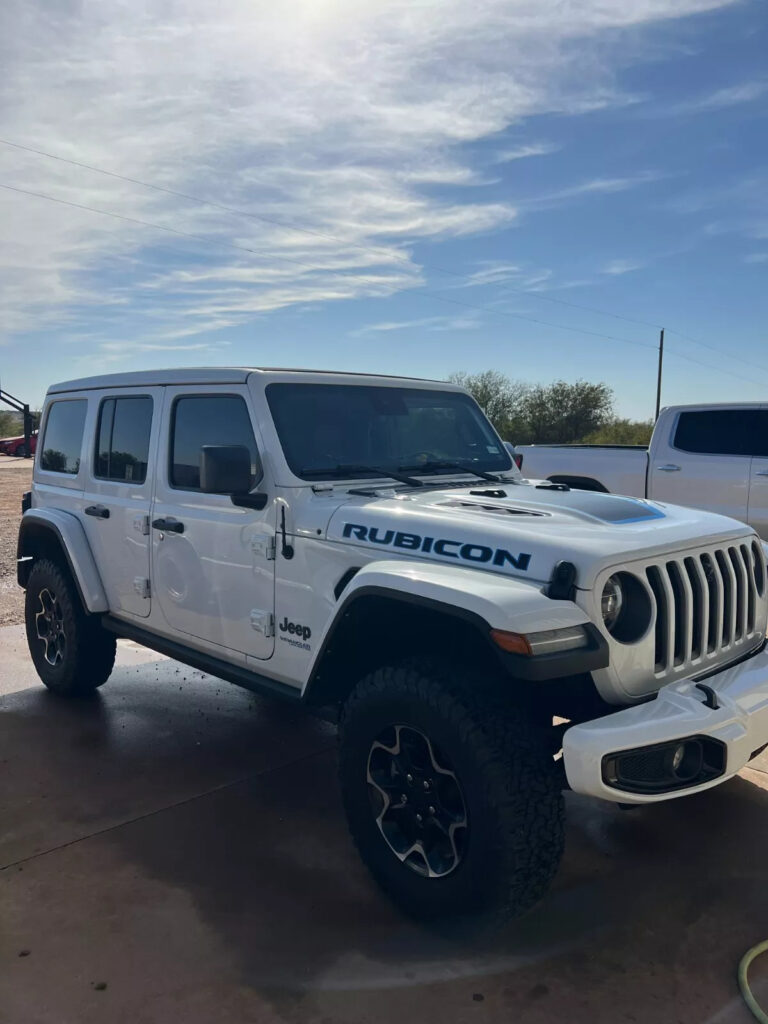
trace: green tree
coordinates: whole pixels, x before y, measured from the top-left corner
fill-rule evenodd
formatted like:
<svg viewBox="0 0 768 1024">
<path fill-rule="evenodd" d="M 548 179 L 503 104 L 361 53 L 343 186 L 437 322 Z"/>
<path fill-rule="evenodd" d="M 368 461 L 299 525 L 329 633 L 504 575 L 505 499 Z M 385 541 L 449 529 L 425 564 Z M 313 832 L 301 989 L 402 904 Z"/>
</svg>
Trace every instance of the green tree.
<svg viewBox="0 0 768 1024">
<path fill-rule="evenodd" d="M 0 410 L 0 438 L 16 436 L 23 432 L 23 428 L 20 417 L 14 412 L 4 410 Z"/>
<path fill-rule="evenodd" d="M 469 391 L 486 414 L 503 439 L 514 440 L 521 425 L 520 409 L 531 387 L 522 381 L 511 379 L 498 370 L 487 370 L 473 375 L 463 371 L 450 374 L 449 381 L 459 384 Z"/>
<path fill-rule="evenodd" d="M 582 380 L 571 383 L 560 380 L 548 385 L 537 385 L 529 390 L 522 400 L 520 411 L 522 429 L 514 439 L 516 443 L 545 443 L 566 444 L 576 442 L 605 426 L 613 417 L 613 392 L 606 383 L 592 383 Z"/>
<path fill-rule="evenodd" d="M 652 420 L 638 421 L 622 418 L 614 418 L 595 431 L 580 439 L 585 443 L 596 444 L 638 445 L 648 446 L 654 425 Z"/>
</svg>

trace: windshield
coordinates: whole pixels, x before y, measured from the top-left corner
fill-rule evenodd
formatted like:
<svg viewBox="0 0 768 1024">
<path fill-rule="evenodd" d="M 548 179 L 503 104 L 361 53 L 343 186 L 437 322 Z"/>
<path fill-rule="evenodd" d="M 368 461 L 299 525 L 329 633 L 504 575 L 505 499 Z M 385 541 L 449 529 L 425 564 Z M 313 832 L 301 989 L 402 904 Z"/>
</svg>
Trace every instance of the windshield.
<svg viewBox="0 0 768 1024">
<path fill-rule="evenodd" d="M 410 388 L 302 383 L 273 383 L 266 388 L 267 399 L 288 465 L 295 475 L 314 480 L 362 477 L 361 466 L 395 472 L 406 470 L 433 474 L 463 471 L 507 471 L 512 467 L 509 455 L 474 400 L 460 392 Z"/>
</svg>

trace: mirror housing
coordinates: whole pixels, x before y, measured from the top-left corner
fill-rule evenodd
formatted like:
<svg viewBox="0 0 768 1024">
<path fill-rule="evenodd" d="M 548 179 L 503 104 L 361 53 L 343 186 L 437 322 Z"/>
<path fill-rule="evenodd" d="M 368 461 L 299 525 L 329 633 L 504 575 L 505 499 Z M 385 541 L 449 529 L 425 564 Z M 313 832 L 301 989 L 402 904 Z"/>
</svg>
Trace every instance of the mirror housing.
<svg viewBox="0 0 768 1024">
<path fill-rule="evenodd" d="M 250 492 L 252 479 L 251 468 L 251 455 L 247 446 L 233 445 L 203 445 L 200 450 L 200 488 L 203 493 L 242 496 Z"/>
</svg>

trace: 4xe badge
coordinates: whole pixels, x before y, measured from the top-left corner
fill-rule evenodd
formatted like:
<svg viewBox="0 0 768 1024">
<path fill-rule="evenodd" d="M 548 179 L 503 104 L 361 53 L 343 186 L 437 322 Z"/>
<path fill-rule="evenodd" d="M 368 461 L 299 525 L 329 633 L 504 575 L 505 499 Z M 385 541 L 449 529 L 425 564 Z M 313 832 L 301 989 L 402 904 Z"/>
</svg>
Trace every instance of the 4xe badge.
<svg viewBox="0 0 768 1024">
<path fill-rule="evenodd" d="M 311 649 L 310 645 L 308 642 L 312 634 L 310 627 L 297 623 L 290 622 L 286 615 L 283 620 L 278 625 L 281 634 L 280 639 L 283 641 L 307 651 Z"/>
</svg>

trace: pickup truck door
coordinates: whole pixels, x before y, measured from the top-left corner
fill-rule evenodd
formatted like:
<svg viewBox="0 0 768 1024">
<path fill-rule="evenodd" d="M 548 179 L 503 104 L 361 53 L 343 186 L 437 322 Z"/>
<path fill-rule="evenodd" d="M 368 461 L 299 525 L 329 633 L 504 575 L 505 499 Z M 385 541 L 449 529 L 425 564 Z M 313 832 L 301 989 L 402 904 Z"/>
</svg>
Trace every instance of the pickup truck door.
<svg viewBox="0 0 768 1024">
<path fill-rule="evenodd" d="M 157 628 L 178 634 L 178 640 L 219 648 L 221 657 L 235 654 L 268 659 L 274 651 L 274 576 L 275 506 L 270 501 L 262 511 L 235 506 L 228 496 L 200 492 L 199 455 L 202 444 L 230 444 L 250 447 L 255 472 L 262 446 L 249 410 L 250 395 L 244 385 L 166 387 L 155 496 L 151 519 L 152 550 L 153 618 L 157 615 Z"/>
<path fill-rule="evenodd" d="M 748 523 L 755 529 L 762 539 L 768 540 L 768 407 L 764 410 L 760 410 L 756 433 L 753 439 L 753 447 L 754 453 L 751 464 L 748 515 Z"/>
<path fill-rule="evenodd" d="M 162 387 L 134 388 L 93 393 L 90 414 L 93 418 L 86 436 L 95 438 L 90 450 L 83 453 L 85 474 L 80 518 L 100 572 L 111 613 L 147 618 L 151 609 L 149 520 L 152 498 L 152 484 L 161 416 Z"/>
<path fill-rule="evenodd" d="M 652 443 L 649 466 L 648 498 L 711 511 L 747 522 L 752 458 L 751 436 L 755 426 L 755 408 L 711 408 L 677 410 L 666 425 L 659 423 Z"/>
</svg>

